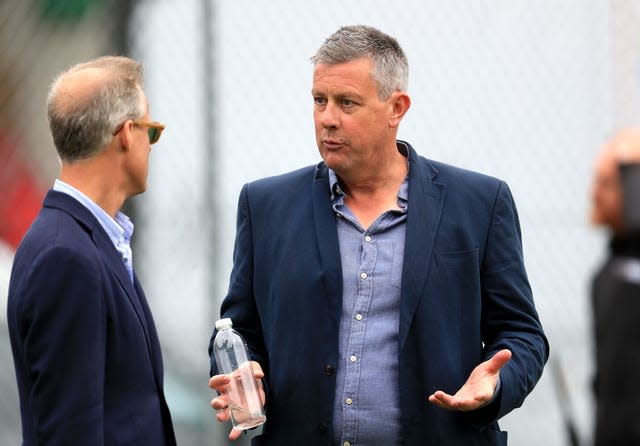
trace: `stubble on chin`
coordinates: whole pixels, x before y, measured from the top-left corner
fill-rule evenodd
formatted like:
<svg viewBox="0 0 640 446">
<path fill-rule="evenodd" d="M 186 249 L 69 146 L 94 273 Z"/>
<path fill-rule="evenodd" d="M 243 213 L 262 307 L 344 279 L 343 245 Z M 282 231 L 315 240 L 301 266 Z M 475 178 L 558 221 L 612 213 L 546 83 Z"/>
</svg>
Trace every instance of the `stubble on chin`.
<svg viewBox="0 0 640 446">
<path fill-rule="evenodd" d="M 336 157 L 330 157 L 323 157 L 325 164 L 335 172 L 341 178 L 348 178 L 350 174 L 356 167 L 354 162 L 343 158 L 339 159 Z"/>
<path fill-rule="evenodd" d="M 341 140 L 342 146 L 338 149 L 331 149 L 324 147 L 321 141 L 317 141 L 319 152 L 325 164 L 334 171 L 341 177 L 348 174 L 349 171 L 357 167 L 356 164 L 350 155 L 353 155 L 347 141 Z"/>
</svg>

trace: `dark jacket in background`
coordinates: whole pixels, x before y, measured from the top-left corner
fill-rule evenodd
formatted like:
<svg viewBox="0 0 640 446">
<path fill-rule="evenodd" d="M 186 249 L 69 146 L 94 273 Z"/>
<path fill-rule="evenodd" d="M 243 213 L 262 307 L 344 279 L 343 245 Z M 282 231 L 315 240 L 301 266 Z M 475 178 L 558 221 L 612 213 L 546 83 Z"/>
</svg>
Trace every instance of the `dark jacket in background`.
<svg viewBox="0 0 640 446">
<path fill-rule="evenodd" d="M 596 361 L 596 377 L 594 382 L 596 397 L 596 421 L 595 446 L 640 445 L 640 233 L 626 238 L 614 238 L 610 244 L 610 256 L 594 278 L 592 285 L 592 302 L 594 322 Z"/>
</svg>

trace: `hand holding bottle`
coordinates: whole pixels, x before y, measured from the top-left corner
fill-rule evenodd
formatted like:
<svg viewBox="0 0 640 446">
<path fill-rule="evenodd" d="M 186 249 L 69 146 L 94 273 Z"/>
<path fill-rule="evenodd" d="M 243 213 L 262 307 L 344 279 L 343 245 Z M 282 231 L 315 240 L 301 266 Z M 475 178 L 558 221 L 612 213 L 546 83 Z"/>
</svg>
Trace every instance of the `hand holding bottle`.
<svg viewBox="0 0 640 446">
<path fill-rule="evenodd" d="M 210 378 L 209 383 L 209 387 L 217 391 L 219 395 L 211 400 L 211 407 L 215 410 L 217 410 L 216 419 L 221 422 L 228 422 L 231 418 L 231 414 L 229 408 L 229 385 L 232 378 L 226 374 L 219 374 Z M 261 379 L 265 376 L 259 363 L 252 361 L 250 363 L 253 368 L 253 372 L 255 377 L 258 382 L 259 392 L 262 403 L 264 404 L 266 398 Z M 232 440 L 238 439 L 243 431 L 237 429 L 233 429 L 228 437 Z"/>
<path fill-rule="evenodd" d="M 218 411 L 216 418 L 221 422 L 232 421 L 233 428 L 228 437 L 232 440 L 237 439 L 243 430 L 253 428 L 265 422 L 266 418 L 264 414 L 265 393 L 263 388 L 262 381 L 264 374 L 259 363 L 249 360 L 245 342 L 239 334 L 232 329 L 232 321 L 227 318 L 215 322 L 218 333 L 215 338 L 213 350 L 218 369 L 221 373 L 210 378 L 208 386 L 218 392 L 218 396 L 211 401 L 212 408 Z"/>
</svg>

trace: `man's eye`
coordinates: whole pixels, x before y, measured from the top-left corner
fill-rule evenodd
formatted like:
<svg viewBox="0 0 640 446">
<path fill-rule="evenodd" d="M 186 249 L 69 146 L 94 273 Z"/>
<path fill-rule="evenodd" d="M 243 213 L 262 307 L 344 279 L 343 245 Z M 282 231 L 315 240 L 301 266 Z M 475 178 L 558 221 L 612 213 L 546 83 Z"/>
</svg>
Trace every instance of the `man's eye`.
<svg viewBox="0 0 640 446">
<path fill-rule="evenodd" d="M 315 97 L 314 99 L 314 103 L 317 105 L 322 106 L 326 104 L 326 99 L 321 97 Z"/>
<path fill-rule="evenodd" d="M 347 107 L 351 107 L 352 106 L 356 104 L 352 101 L 348 99 L 343 99 L 342 102 L 343 106 Z"/>
</svg>

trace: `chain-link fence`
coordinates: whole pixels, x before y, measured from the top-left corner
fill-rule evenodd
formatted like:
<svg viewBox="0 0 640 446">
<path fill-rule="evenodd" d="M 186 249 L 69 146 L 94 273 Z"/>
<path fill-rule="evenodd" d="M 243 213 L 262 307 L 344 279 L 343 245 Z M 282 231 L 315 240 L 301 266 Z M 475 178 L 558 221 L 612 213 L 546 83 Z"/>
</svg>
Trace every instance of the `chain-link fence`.
<svg viewBox="0 0 640 446">
<path fill-rule="evenodd" d="M 589 444 L 592 414 L 589 279 L 602 254 L 603 238 L 587 225 L 588 199 L 592 160 L 600 144 L 617 128 L 638 122 L 639 3 L 632 0 L 515 0 L 469 1 L 399 0 L 392 5 L 387 1 L 312 0 L 303 2 L 232 0 L 139 1 L 75 0 L 2 0 L 0 14 L 0 186 L 9 195 L 0 196 L 0 237 L 5 239 L 0 260 L 0 297 L 5 300 L 11 254 L 15 241 L 57 173 L 57 162 L 46 124 L 44 104 L 48 84 L 57 72 L 80 60 L 107 53 L 126 53 L 144 62 L 152 118 L 166 122 L 168 128 L 152 153 L 148 192 L 129 203 L 136 225 L 134 260 L 154 313 L 165 360 L 167 394 L 181 445 L 220 444 L 227 433 L 216 424 L 209 403 L 207 343 L 228 279 L 235 226 L 235 206 L 243 182 L 317 162 L 311 114 L 311 55 L 327 36 L 343 24 L 367 23 L 397 37 L 409 57 L 412 106 L 400 128 L 400 138 L 410 141 L 421 155 L 502 177 L 511 185 L 519 210 L 525 247 L 525 259 L 540 314 L 550 340 L 554 362 L 566 374 L 570 399 L 569 412 L 562 412 L 557 387 L 549 370 L 522 408 L 504 418 L 502 425 L 510 432 L 510 445 L 566 444 L 565 414 L 572 415 L 585 445 Z M 0 358 L 6 366 L 0 369 L 0 444 L 19 443 L 19 414 L 3 304 L 0 319 Z"/>
</svg>

